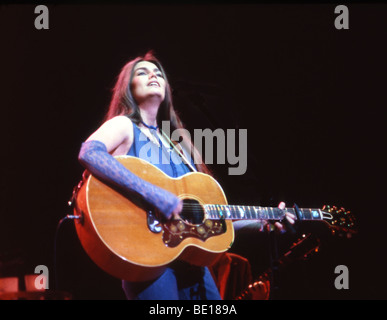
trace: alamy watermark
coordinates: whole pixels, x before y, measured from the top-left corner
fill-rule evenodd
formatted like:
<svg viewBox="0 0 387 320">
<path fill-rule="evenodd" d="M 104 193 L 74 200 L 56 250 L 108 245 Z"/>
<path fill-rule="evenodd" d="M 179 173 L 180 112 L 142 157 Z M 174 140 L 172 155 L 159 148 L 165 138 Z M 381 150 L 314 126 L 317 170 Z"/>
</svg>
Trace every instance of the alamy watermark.
<svg viewBox="0 0 387 320">
<path fill-rule="evenodd" d="M 48 289 L 49 289 L 49 271 L 47 266 L 43 265 L 39 265 L 35 267 L 34 273 L 37 274 L 38 274 L 35 279 L 34 281 L 35 289 L 39 290 Z"/>
<path fill-rule="evenodd" d="M 347 266 L 343 265 L 337 265 L 335 269 L 335 274 L 339 274 L 335 279 L 334 284 L 335 288 L 339 290 L 344 289 L 349 289 L 349 271 Z"/>
<path fill-rule="evenodd" d="M 35 7 L 34 12 L 35 14 L 39 14 L 37 15 L 34 21 L 34 25 L 36 29 L 40 30 L 45 29 L 49 29 L 49 11 L 46 5 L 39 5 Z"/>
<path fill-rule="evenodd" d="M 184 146 L 183 153 L 189 159 L 192 152 L 192 147 L 189 141 L 192 141 L 195 147 L 201 156 L 201 159 L 194 159 L 194 164 L 200 164 L 203 162 L 206 164 L 214 164 L 214 156 L 216 156 L 216 164 L 229 164 L 233 166 L 228 168 L 228 175 L 243 175 L 247 169 L 247 129 L 230 129 L 224 130 L 220 128 L 213 131 L 210 129 L 193 129 L 193 140 L 190 133 L 187 129 L 176 129 L 171 134 L 170 121 L 162 121 L 161 131 L 172 141 L 179 141 L 180 146 Z M 139 150 L 139 157 L 145 159 L 153 159 L 153 163 L 169 164 L 171 160 L 175 164 L 181 164 L 183 158 L 177 157 L 168 157 L 163 153 L 158 155 L 160 149 L 152 147 L 153 142 L 149 141 Z M 139 136 L 140 141 L 147 141 L 147 136 L 143 133 Z M 213 144 L 216 139 L 216 145 Z"/>
<path fill-rule="evenodd" d="M 347 6 L 343 5 L 339 5 L 335 7 L 335 11 L 333 11 L 337 14 L 339 14 L 335 19 L 334 24 L 335 28 L 339 30 L 344 29 L 349 29 L 349 11 Z"/>
<path fill-rule="evenodd" d="M 49 29 L 49 10 L 47 6 L 43 5 L 39 5 L 35 7 L 34 12 L 35 14 L 39 14 L 35 17 L 34 24 L 35 28 L 39 30 L 45 29 Z M 339 5 L 335 7 L 334 13 L 339 15 L 335 18 L 334 23 L 335 28 L 339 30 L 342 29 L 349 29 L 349 11 L 347 6 L 343 5 Z"/>
</svg>

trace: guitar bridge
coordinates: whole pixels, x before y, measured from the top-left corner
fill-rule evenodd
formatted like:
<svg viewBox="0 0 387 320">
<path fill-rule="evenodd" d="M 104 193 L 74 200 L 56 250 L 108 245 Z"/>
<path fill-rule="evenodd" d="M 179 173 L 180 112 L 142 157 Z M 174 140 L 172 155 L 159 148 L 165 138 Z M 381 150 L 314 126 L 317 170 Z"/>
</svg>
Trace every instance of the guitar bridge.
<svg viewBox="0 0 387 320">
<path fill-rule="evenodd" d="M 163 241 L 166 246 L 171 247 L 175 247 L 179 245 L 184 239 L 189 238 L 195 238 L 199 239 L 204 242 L 211 237 L 220 235 L 226 232 L 226 225 L 224 220 L 206 220 L 200 224 L 191 224 L 187 223 L 182 220 L 173 220 L 165 223 L 164 226 Z"/>
</svg>

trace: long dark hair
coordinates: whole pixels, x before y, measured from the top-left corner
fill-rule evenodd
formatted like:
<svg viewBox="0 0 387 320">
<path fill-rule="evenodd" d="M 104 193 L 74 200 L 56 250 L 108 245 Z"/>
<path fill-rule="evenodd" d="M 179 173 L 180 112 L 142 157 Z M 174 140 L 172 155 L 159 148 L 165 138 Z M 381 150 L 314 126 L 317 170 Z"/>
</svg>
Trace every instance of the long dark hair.
<svg viewBox="0 0 387 320">
<path fill-rule="evenodd" d="M 147 61 L 156 65 L 161 72 L 166 84 L 165 91 L 165 97 L 160 105 L 157 117 L 157 123 L 161 129 L 162 121 L 169 121 L 171 132 L 177 129 L 183 138 L 182 144 L 185 150 L 190 150 L 198 171 L 210 174 L 208 167 L 204 163 L 202 157 L 193 144 L 190 138 L 185 134 L 185 130 L 179 130 L 184 128 L 183 124 L 176 111 L 174 108 L 172 100 L 172 91 L 166 74 L 159 60 L 154 55 L 153 51 L 148 51 L 144 56 L 140 56 L 130 61 L 122 68 L 112 92 L 112 98 L 107 112 L 104 119 L 106 121 L 116 116 L 123 115 L 127 115 L 137 126 L 142 120 L 140 110 L 132 94 L 131 87 L 135 66 L 142 61 Z"/>
</svg>

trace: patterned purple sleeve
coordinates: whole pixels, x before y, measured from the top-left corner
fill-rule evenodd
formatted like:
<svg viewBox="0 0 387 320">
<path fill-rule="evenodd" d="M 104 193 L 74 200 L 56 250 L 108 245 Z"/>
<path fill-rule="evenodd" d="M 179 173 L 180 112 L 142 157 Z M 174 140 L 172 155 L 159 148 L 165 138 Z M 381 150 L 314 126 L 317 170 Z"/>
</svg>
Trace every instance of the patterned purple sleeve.
<svg viewBox="0 0 387 320">
<path fill-rule="evenodd" d="M 156 208 L 168 219 L 172 216 L 173 211 L 180 201 L 178 197 L 168 191 L 154 185 L 142 179 L 123 166 L 123 165 L 107 152 L 107 149 L 104 143 L 96 140 L 92 140 L 84 143 L 82 145 L 78 158 L 82 165 L 95 176 L 105 181 L 116 185 L 126 191 L 134 192 L 142 196 L 144 200 Z"/>
</svg>

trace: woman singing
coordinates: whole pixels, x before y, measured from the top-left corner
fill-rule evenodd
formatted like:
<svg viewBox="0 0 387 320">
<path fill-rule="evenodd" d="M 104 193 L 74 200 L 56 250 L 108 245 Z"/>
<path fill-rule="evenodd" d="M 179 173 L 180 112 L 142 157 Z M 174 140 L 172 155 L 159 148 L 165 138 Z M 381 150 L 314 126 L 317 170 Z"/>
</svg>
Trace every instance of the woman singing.
<svg viewBox="0 0 387 320">
<path fill-rule="evenodd" d="M 183 137 L 182 145 L 184 149 L 192 152 L 177 152 L 167 140 L 160 129 L 163 121 L 169 121 L 171 131 L 184 129 L 178 116 L 173 108 L 171 89 L 162 65 L 150 52 L 129 62 L 123 67 L 114 88 L 111 102 L 103 124 L 83 143 L 79 155 L 80 162 L 92 174 L 127 191 L 139 194 L 151 205 L 158 209 L 165 219 L 179 219 L 179 214 L 182 210 L 182 200 L 175 195 L 144 180 L 134 174 L 114 158 L 114 156 L 127 155 L 143 158 L 156 166 L 170 177 L 178 177 L 195 170 L 209 174 L 207 167 L 201 160 L 201 156 L 187 136 Z M 192 266 L 185 262 L 178 261 L 171 264 L 161 276 L 155 280 L 144 282 L 133 282 L 123 281 L 123 288 L 128 299 L 161 300 L 193 299 L 206 300 L 217 300 L 221 298 L 212 276 L 207 267 Z M 286 213 L 289 221 L 294 224 L 294 218 L 290 213 Z M 181 153 L 185 155 L 185 161 L 180 160 Z M 276 223 L 278 229 L 283 229 L 282 224 Z M 148 152 L 143 152 L 145 144 Z M 160 161 L 164 158 L 169 161 Z M 184 136 L 184 130 L 180 132 Z"/>
</svg>

